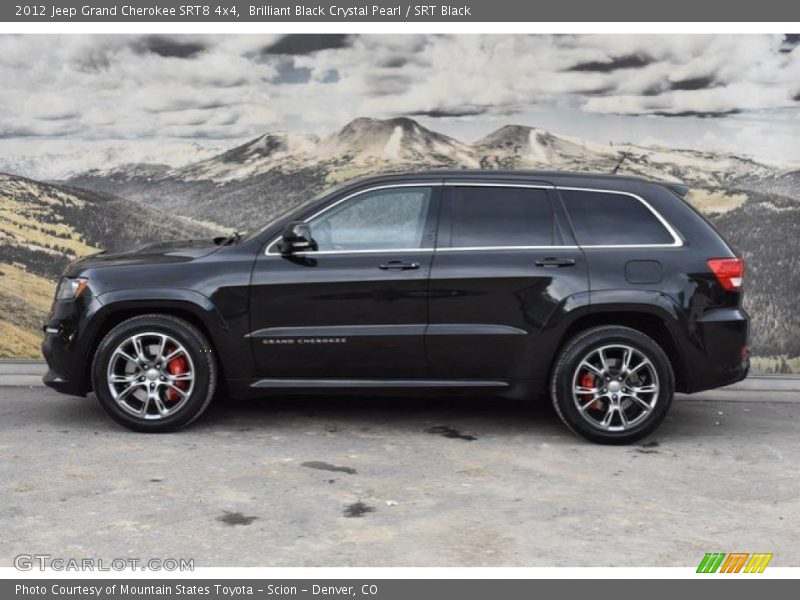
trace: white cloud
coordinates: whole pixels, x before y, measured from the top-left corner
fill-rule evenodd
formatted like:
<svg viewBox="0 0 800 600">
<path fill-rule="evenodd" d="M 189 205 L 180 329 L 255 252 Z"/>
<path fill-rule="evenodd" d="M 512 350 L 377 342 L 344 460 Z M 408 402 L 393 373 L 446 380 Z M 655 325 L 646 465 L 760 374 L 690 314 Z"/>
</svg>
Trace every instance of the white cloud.
<svg viewBox="0 0 800 600">
<path fill-rule="evenodd" d="M 577 110 L 597 120 L 604 115 L 712 115 L 776 113 L 784 124 L 795 118 L 784 109 L 800 106 L 800 50 L 787 51 L 782 35 L 659 36 L 568 35 L 358 36 L 334 40 L 298 55 L 264 53 L 282 36 L 0 36 L 0 136 L 7 138 L 56 137 L 90 140 L 137 140 L 167 138 L 239 139 L 279 128 L 325 132 L 357 116 L 427 115 L 439 123 L 515 121 L 515 116 L 537 111 Z"/>
</svg>

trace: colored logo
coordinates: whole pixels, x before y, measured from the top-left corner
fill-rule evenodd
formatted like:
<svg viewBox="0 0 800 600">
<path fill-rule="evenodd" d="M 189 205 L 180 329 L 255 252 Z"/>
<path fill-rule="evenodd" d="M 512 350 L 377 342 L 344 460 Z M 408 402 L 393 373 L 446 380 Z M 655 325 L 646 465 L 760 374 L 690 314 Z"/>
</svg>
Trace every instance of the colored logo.
<svg viewBox="0 0 800 600">
<path fill-rule="evenodd" d="M 773 556 L 773 553 L 706 553 L 704 557 L 701 561 L 696 571 L 698 573 L 763 573 Z"/>
</svg>

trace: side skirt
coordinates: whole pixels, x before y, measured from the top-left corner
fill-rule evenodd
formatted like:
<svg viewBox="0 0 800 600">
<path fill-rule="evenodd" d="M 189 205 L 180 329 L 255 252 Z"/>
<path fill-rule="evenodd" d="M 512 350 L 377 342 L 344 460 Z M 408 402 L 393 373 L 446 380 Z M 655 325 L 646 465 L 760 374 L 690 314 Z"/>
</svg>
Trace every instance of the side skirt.
<svg viewBox="0 0 800 600">
<path fill-rule="evenodd" d="M 504 381 L 468 380 L 384 379 L 288 379 L 268 378 L 256 381 L 250 385 L 251 388 L 264 389 L 387 389 L 410 388 L 505 388 L 509 387 L 509 383 Z"/>
</svg>

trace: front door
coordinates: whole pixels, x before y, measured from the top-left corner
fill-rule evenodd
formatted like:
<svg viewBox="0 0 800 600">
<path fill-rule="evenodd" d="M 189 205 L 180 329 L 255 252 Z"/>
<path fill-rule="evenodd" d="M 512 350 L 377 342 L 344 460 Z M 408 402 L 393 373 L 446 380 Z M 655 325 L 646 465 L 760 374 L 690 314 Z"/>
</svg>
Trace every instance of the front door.
<svg viewBox="0 0 800 600">
<path fill-rule="evenodd" d="M 561 225 L 552 186 L 544 182 L 540 185 L 512 183 L 475 184 L 453 182 L 446 185 L 436 253 L 431 273 L 429 319 L 426 341 L 432 377 L 443 378 L 470 377 L 480 379 L 537 379 L 552 361 L 554 335 L 550 325 L 571 295 L 588 291 L 586 263 L 568 228 Z"/>
<path fill-rule="evenodd" d="M 256 261 L 251 286 L 251 338 L 259 376 L 266 378 L 362 380 L 366 379 L 423 378 L 428 374 L 424 346 L 424 334 L 427 318 L 427 287 L 432 259 L 440 186 L 427 184 L 400 184 L 370 188 L 335 199 L 307 221 L 318 250 L 283 256 L 272 243 Z"/>
</svg>

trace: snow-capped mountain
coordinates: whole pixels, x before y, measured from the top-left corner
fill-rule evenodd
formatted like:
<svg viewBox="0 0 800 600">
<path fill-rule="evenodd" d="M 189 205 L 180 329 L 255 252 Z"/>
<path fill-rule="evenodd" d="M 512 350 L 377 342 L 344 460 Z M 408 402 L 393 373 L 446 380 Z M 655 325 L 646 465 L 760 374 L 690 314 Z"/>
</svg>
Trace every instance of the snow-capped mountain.
<svg viewBox="0 0 800 600">
<path fill-rule="evenodd" d="M 479 168 L 480 164 L 469 145 L 428 129 L 408 118 L 381 120 L 370 118 L 357 118 L 340 129 L 321 139 L 313 135 L 284 132 L 271 132 L 208 159 L 185 166 L 168 174 L 170 178 L 182 181 L 212 181 L 220 183 L 244 180 L 277 168 L 287 171 L 326 165 L 344 169 L 349 173 L 387 165 L 408 165 Z"/>
<path fill-rule="evenodd" d="M 112 168 L 88 170 L 71 178 L 75 183 L 102 188 L 106 191 L 121 191 L 107 185 L 112 180 L 121 186 L 156 184 L 204 184 L 213 186 L 224 195 L 226 185 L 237 188 L 272 171 L 287 173 L 298 171 L 324 172 L 324 182 L 329 183 L 376 171 L 421 168 L 511 168 L 611 172 L 616 168 L 619 173 L 687 183 L 700 186 L 726 186 L 733 182 L 758 180 L 777 176 L 777 170 L 746 157 L 730 154 L 623 144 L 603 144 L 557 134 L 540 128 L 508 124 L 470 145 L 429 129 L 408 118 L 387 119 L 357 118 L 324 138 L 287 132 L 272 132 L 208 158 L 177 168 L 165 169 L 163 165 L 123 165 Z M 143 199 L 139 191 L 132 191 L 135 199 Z"/>
<path fill-rule="evenodd" d="M 154 175 L 177 180 L 227 182 L 246 179 L 276 168 L 288 170 L 321 166 L 334 167 L 350 175 L 379 168 L 422 167 L 541 169 L 609 172 L 616 168 L 622 173 L 707 186 L 725 185 L 731 181 L 775 176 L 777 170 L 746 157 L 731 154 L 624 144 L 603 144 L 556 134 L 544 129 L 520 125 L 506 125 L 471 145 L 426 128 L 410 118 L 387 119 L 357 118 L 335 132 L 321 139 L 311 135 L 273 132 L 209 158 L 168 172 L 158 172 L 161 165 L 150 167 Z M 105 171 L 108 176 L 139 178 L 151 173 L 129 173 L 130 167 L 126 165 Z M 337 172 L 331 176 L 338 180 L 344 179 Z"/>
<path fill-rule="evenodd" d="M 538 128 L 509 124 L 486 136 L 474 145 L 484 168 L 523 168 L 583 171 L 612 172 L 616 167 L 617 173 L 670 181 L 679 181 L 698 186 L 724 187 L 734 181 L 755 180 L 776 175 L 775 169 L 742 156 L 685 149 L 673 149 L 625 144 L 601 144 L 567 136 L 563 136 Z"/>
<path fill-rule="evenodd" d="M 361 166 L 385 162 L 399 164 L 431 164 L 454 165 L 477 168 L 479 165 L 470 146 L 447 136 L 433 131 L 408 118 L 399 118 L 384 120 L 362 117 L 352 121 L 336 132 L 323 139 L 314 152 L 314 157 L 320 161 L 345 161 L 353 165 Z"/>
<path fill-rule="evenodd" d="M 268 170 L 276 166 L 282 161 L 308 159 L 320 140 L 316 136 L 283 132 L 270 132 L 248 142 L 202 161 L 190 164 L 176 171 L 172 176 L 184 180 L 208 180 L 220 182 L 246 178 Z"/>
<path fill-rule="evenodd" d="M 21 148 L 8 149 L 0 144 L 0 172 L 7 173 L 43 181 L 65 180 L 88 171 L 96 171 L 106 173 L 121 169 L 125 170 L 131 165 L 164 165 L 170 170 L 219 154 L 219 149 L 205 146 L 196 142 L 186 143 L 175 143 L 157 146 L 146 144 L 133 146 L 122 143 L 107 145 L 95 143 L 59 140 L 50 142 L 33 144 L 32 141 Z"/>
<path fill-rule="evenodd" d="M 489 134 L 474 144 L 474 150 L 480 155 L 484 168 L 533 168 L 571 170 L 586 170 L 587 165 L 592 165 L 599 171 L 607 172 L 614 168 L 621 154 L 614 147 L 561 136 L 540 128 L 517 125 L 507 125 Z"/>
</svg>

